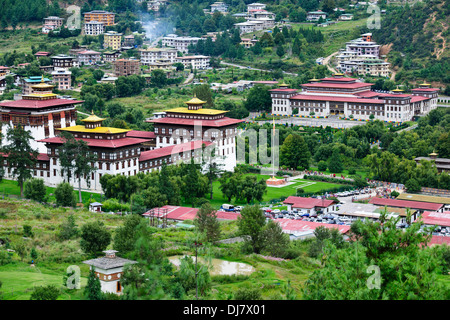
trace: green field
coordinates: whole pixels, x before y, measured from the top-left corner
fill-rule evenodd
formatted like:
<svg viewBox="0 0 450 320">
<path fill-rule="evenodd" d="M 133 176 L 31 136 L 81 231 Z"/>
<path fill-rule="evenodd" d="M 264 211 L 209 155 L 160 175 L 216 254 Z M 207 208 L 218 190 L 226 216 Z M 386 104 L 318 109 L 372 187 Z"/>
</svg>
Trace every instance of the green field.
<svg viewBox="0 0 450 320">
<path fill-rule="evenodd" d="M 282 197 L 286 197 L 291 196 L 296 194 L 297 188 L 302 188 L 306 193 L 315 192 L 320 192 L 326 190 L 343 186 L 344 185 L 339 184 L 315 181 L 306 180 L 300 179 L 296 179 L 294 184 L 279 188 L 275 187 L 267 187 L 267 193 L 264 195 L 262 204 L 266 203 L 273 199 L 279 199 Z M 220 184 L 217 180 L 213 184 L 213 199 L 209 201 L 216 208 L 220 208 L 221 204 L 228 203 L 228 199 L 223 196 L 220 190 Z M 232 200 L 230 204 L 237 205 L 244 205 L 247 204 L 243 201 L 236 201 Z M 271 177 L 268 175 L 257 175 L 258 181 L 263 179 L 266 180 Z M 255 175 L 253 174 L 245 174 L 248 175 Z M 276 178 L 282 178 L 281 176 Z M 188 204 L 184 204 L 188 206 Z"/>
<path fill-rule="evenodd" d="M 63 281 L 62 272 L 60 273 L 37 266 L 33 267 L 30 265 L 23 263 L 17 263 L 0 267 L 0 280 L 2 283 L 1 292 L 4 300 L 29 300 L 33 288 L 40 286 L 54 285 L 59 288 L 62 287 Z M 83 290 L 66 290 L 59 298 L 59 300 L 79 300 L 82 298 L 81 291 Z M 81 289 L 87 284 L 87 277 L 81 277 Z"/>
<path fill-rule="evenodd" d="M 0 199 L 4 199 L 6 197 L 11 196 L 15 198 L 20 197 L 20 189 L 16 181 L 8 180 L 3 179 L 0 183 Z M 92 192 L 87 192 L 81 191 L 83 204 L 91 198 L 95 200 L 100 202 L 102 197 L 101 194 Z M 55 197 L 53 195 L 55 188 L 51 187 L 46 187 L 48 196 L 50 202 L 55 201 Z M 75 192 L 76 198 L 78 201 L 78 191 L 75 187 Z"/>
</svg>

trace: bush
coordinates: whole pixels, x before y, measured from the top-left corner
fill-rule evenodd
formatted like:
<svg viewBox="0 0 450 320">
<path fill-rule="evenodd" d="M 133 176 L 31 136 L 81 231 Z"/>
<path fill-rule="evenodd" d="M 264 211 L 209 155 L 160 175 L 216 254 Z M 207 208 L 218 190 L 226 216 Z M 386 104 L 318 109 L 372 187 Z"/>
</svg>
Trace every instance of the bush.
<svg viewBox="0 0 450 320">
<path fill-rule="evenodd" d="M 327 162 L 323 160 L 321 160 L 318 164 L 318 170 L 321 171 L 326 171 L 327 169 Z"/>
<path fill-rule="evenodd" d="M 32 227 L 28 225 L 23 225 L 23 235 L 26 237 L 33 237 Z"/>
<path fill-rule="evenodd" d="M 356 174 L 356 169 L 354 168 L 349 168 L 348 171 L 349 174 L 352 175 Z"/>
<path fill-rule="evenodd" d="M 260 289 L 256 288 L 239 288 L 236 292 L 234 296 L 234 300 L 261 300 L 262 298 Z"/>
<path fill-rule="evenodd" d="M 44 184 L 44 180 L 42 179 L 38 179 L 34 178 L 32 179 L 31 179 L 25 183 L 24 192 L 24 196 L 28 199 L 29 199 L 40 202 L 45 202 L 47 201 L 46 188 Z"/>
<path fill-rule="evenodd" d="M 74 189 L 73 188 L 69 183 L 64 182 L 60 184 L 59 184 L 55 190 L 54 195 L 55 193 L 56 203 L 59 206 L 74 207 L 76 204 L 76 197 L 74 193 Z"/>
<path fill-rule="evenodd" d="M 44 286 L 39 287 L 35 287 L 31 295 L 30 300 L 56 300 L 58 297 L 60 293 L 59 289 L 54 285 L 50 285 L 43 287 Z"/>
</svg>

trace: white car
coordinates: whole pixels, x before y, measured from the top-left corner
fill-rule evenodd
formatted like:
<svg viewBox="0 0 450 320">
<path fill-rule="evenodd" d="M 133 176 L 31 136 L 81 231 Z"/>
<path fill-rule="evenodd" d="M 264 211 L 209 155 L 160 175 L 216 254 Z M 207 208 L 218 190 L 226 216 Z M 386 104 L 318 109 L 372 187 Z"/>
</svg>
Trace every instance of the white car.
<svg viewBox="0 0 450 320">
<path fill-rule="evenodd" d="M 278 209 L 276 209 L 271 212 L 274 214 L 278 214 L 282 212 Z"/>
</svg>

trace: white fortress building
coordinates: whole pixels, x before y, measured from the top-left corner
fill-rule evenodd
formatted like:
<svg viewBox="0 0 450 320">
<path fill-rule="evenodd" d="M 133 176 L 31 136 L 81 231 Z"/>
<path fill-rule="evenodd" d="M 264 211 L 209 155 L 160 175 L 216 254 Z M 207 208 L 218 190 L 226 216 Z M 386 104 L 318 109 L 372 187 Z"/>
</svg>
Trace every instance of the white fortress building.
<svg viewBox="0 0 450 320">
<path fill-rule="evenodd" d="M 37 142 L 39 140 L 54 137 L 56 129 L 74 126 L 77 118 L 76 105 L 84 101 L 65 99 L 58 99 L 56 95 L 52 93 L 53 86 L 44 82 L 43 76 L 41 82 L 31 86 L 32 93 L 23 95 L 21 100 L 13 101 L 8 101 L 0 103 L 0 110 L 2 125 L 2 145 L 10 144 L 6 137 L 7 130 L 12 126 L 20 124 L 25 128 L 23 129 L 30 131 L 34 138 L 31 142 L 31 147 L 38 150 L 39 153 L 47 154 L 47 149 L 44 143 Z"/>
<path fill-rule="evenodd" d="M 413 89 L 411 94 L 405 94 L 398 88 L 389 93 L 381 93 L 370 90 L 373 84 L 361 82 L 356 79 L 345 77 L 341 74 L 336 74 L 332 77 L 319 79 L 313 79 L 308 83 L 302 85 L 302 90 L 292 89 L 283 84 L 278 88 L 271 90 L 272 104 L 272 114 L 280 115 L 317 116 L 323 117 L 336 116 L 342 118 L 350 118 L 360 120 L 369 120 L 373 114 L 373 119 L 400 123 L 411 120 L 415 115 L 424 115 L 437 107 L 438 88 L 431 88 L 430 84 L 422 83 L 419 88 Z"/>
</svg>

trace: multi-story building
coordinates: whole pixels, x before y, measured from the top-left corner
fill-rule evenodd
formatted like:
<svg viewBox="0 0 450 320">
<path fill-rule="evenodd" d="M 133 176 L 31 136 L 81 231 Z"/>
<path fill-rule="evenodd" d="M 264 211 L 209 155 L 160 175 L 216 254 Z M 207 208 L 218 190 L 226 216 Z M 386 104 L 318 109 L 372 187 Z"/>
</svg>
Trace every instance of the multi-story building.
<svg viewBox="0 0 450 320">
<path fill-rule="evenodd" d="M 55 68 L 55 69 L 51 74 L 53 79 L 53 83 L 57 84 L 57 89 L 60 90 L 70 90 L 71 88 L 71 76 L 72 72 L 64 68 Z"/>
<path fill-rule="evenodd" d="M 147 10 L 150 11 L 159 12 L 161 8 L 162 7 L 167 5 L 167 0 L 149 0 L 151 1 L 147 1 Z"/>
<path fill-rule="evenodd" d="M 167 60 L 171 63 L 174 63 L 177 57 L 177 49 L 167 48 L 147 48 L 149 49 L 145 49 L 139 50 L 140 54 L 140 61 L 142 65 L 149 65 L 161 60 Z"/>
<path fill-rule="evenodd" d="M 28 95 L 34 92 L 32 86 L 39 84 L 43 81 L 43 82 L 47 84 L 50 83 L 50 79 L 46 78 L 44 78 L 41 76 L 31 76 L 27 78 L 24 78 L 22 81 L 22 94 L 24 95 Z"/>
<path fill-rule="evenodd" d="M 380 59 L 380 45 L 376 44 L 376 42 L 372 41 L 372 33 L 366 33 L 361 35 L 361 37 L 347 42 L 345 50 L 341 50 L 337 56 L 336 56 L 338 64 L 337 68 L 343 73 L 384 77 L 389 76 L 390 70 L 389 72 L 390 63 L 387 62 Z"/>
<path fill-rule="evenodd" d="M 42 29 L 42 33 L 46 34 L 55 29 L 62 27 L 64 20 L 65 19 L 55 16 L 50 16 L 46 18 L 44 18 L 44 23 Z"/>
<path fill-rule="evenodd" d="M 10 73 L 10 68 L 5 66 L 0 66 L 0 76 L 4 76 Z"/>
<path fill-rule="evenodd" d="M 85 23 L 87 23 L 93 21 L 97 21 L 102 23 L 106 26 L 109 26 L 114 25 L 115 13 L 105 11 L 101 10 L 95 10 L 93 11 L 84 13 L 84 19 Z"/>
<path fill-rule="evenodd" d="M 203 38 L 195 37 L 181 37 L 174 34 L 171 34 L 167 36 L 162 38 L 162 46 L 174 48 L 183 53 L 188 53 L 188 49 L 189 45 L 196 45 L 200 39 L 201 41 L 202 39 Z"/>
<path fill-rule="evenodd" d="M 135 42 L 135 38 L 134 35 L 126 35 L 128 36 L 124 36 L 123 46 L 128 47 L 134 47 Z"/>
<path fill-rule="evenodd" d="M 139 60 L 133 59 L 119 59 L 113 62 L 114 73 L 116 77 L 133 75 L 134 74 L 139 75 L 141 70 L 140 69 L 140 65 Z"/>
<path fill-rule="evenodd" d="M 212 13 L 216 12 L 225 13 L 227 12 L 228 6 L 226 3 L 222 2 L 216 2 L 210 5 L 212 10 L 210 12 Z"/>
<path fill-rule="evenodd" d="M 361 36 L 361 38 L 355 39 L 350 41 L 346 43 L 346 51 L 353 52 L 355 52 L 358 56 L 361 55 L 372 55 L 378 57 L 380 56 L 380 45 L 376 44 L 376 42 L 372 41 L 372 34 L 370 33 L 366 33 Z"/>
<path fill-rule="evenodd" d="M 426 114 L 437 107 L 436 99 L 439 89 L 433 88 L 418 88 L 413 95 L 405 94 L 400 89 L 396 89 L 389 93 L 380 93 L 369 90 L 373 84 L 361 82 L 353 78 L 346 78 L 341 74 L 337 74 L 332 77 L 320 79 L 313 79 L 308 83 L 302 85 L 302 91 L 295 93 L 293 89 L 282 88 L 271 90 L 272 102 L 272 113 L 281 115 L 318 116 L 322 117 L 335 116 L 343 118 L 352 118 L 358 120 L 368 120 L 372 118 L 380 120 L 394 122 L 403 122 L 411 120 L 415 115 Z M 430 96 L 421 96 L 426 92 Z"/>
<path fill-rule="evenodd" d="M 84 31 L 85 35 L 92 36 L 97 36 L 105 33 L 105 24 L 102 22 L 97 21 L 93 20 L 94 21 L 85 22 L 84 25 Z"/>
<path fill-rule="evenodd" d="M 262 30 L 267 29 L 272 29 L 274 26 L 274 19 L 270 18 L 260 18 L 256 19 L 249 19 L 248 21 L 234 24 L 235 28 L 237 28 L 240 30 L 240 34 L 252 33 L 253 32 Z"/>
<path fill-rule="evenodd" d="M 263 10 L 266 8 L 266 5 L 262 3 L 252 3 L 247 5 L 247 13 L 250 14 L 253 12 Z"/>
<path fill-rule="evenodd" d="M 104 39 L 103 48 L 105 49 L 110 48 L 114 50 L 118 50 L 121 48 L 122 42 L 122 33 L 118 33 L 114 31 L 109 31 L 111 32 L 104 33 Z"/>
<path fill-rule="evenodd" d="M 193 56 L 185 56 L 176 58 L 176 62 L 179 62 L 183 64 L 185 69 L 205 69 L 209 68 L 210 62 L 210 57 L 208 56 L 199 55 L 195 55 Z"/>
<path fill-rule="evenodd" d="M 317 11 L 311 11 L 307 13 L 307 15 L 306 20 L 309 21 L 316 22 L 320 20 L 321 17 L 324 20 L 326 20 L 327 16 L 327 13 L 320 10 Z"/>
<path fill-rule="evenodd" d="M 223 170 L 232 171 L 236 164 L 236 159 L 235 140 L 237 133 L 237 125 L 244 121 L 225 117 L 226 111 L 204 108 L 202 107 L 206 102 L 195 97 L 187 102 L 187 107 L 181 107 L 169 110 L 165 110 L 165 117 L 146 121 L 154 124 L 154 130 L 156 137 L 156 149 L 173 146 L 180 147 L 183 143 L 195 141 L 208 141 L 214 143 L 216 159 L 218 163 L 224 164 Z"/>
<path fill-rule="evenodd" d="M 62 54 L 58 54 L 60 55 L 53 56 L 51 57 L 53 66 L 55 68 L 61 68 L 68 69 L 73 67 L 74 57 L 68 55 Z"/>
<path fill-rule="evenodd" d="M 387 77 L 390 73 L 389 69 L 390 63 L 384 61 L 379 59 L 353 59 L 348 61 L 344 61 L 340 63 L 339 68 L 343 73 L 347 73 L 351 74 L 352 73 L 364 76 L 368 75 L 378 77 Z"/>
<path fill-rule="evenodd" d="M 90 50 L 82 50 L 84 51 L 80 51 L 77 53 L 78 59 L 78 63 L 81 65 L 92 65 L 98 63 L 100 60 L 101 62 L 101 53 L 96 51 Z"/>
<path fill-rule="evenodd" d="M 21 100 L 4 102 L 0 103 L 0 111 L 2 124 L 2 145 L 7 145 L 8 143 L 6 136 L 7 129 L 11 126 L 19 124 L 23 125 L 25 130 L 30 131 L 33 137 L 31 143 L 31 147 L 38 150 L 38 152 L 46 154 L 47 150 L 44 143 L 40 143 L 38 140 L 55 136 L 55 130 L 59 128 L 63 128 L 75 125 L 77 114 L 74 107 L 84 101 L 65 99 L 58 99 L 56 95 L 52 93 L 53 85 L 47 84 L 42 76 L 40 82 L 35 83 L 31 86 L 32 92 L 23 95 Z"/>
<path fill-rule="evenodd" d="M 102 54 L 102 58 L 104 62 L 113 62 L 117 60 L 121 55 L 120 51 L 104 51 Z"/>
</svg>

